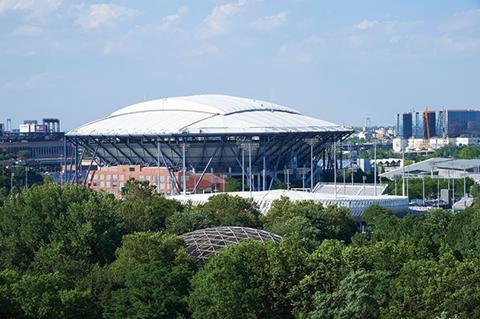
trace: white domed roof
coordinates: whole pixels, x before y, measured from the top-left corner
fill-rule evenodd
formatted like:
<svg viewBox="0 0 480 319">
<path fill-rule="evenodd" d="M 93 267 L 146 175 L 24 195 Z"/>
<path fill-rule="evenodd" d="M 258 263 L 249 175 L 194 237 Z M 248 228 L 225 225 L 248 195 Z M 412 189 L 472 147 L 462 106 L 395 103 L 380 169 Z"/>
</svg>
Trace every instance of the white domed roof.
<svg viewBox="0 0 480 319">
<path fill-rule="evenodd" d="M 338 131 L 343 131 L 347 129 L 332 123 L 311 117 L 305 116 L 294 110 L 287 107 L 264 101 L 223 95 L 195 95 L 180 97 L 166 98 L 143 102 L 122 108 L 105 118 L 84 125 L 71 131 L 66 135 L 75 136 L 106 136 L 113 135 L 117 136 L 134 135 L 171 135 L 187 133 L 193 134 L 246 133 Z"/>
</svg>

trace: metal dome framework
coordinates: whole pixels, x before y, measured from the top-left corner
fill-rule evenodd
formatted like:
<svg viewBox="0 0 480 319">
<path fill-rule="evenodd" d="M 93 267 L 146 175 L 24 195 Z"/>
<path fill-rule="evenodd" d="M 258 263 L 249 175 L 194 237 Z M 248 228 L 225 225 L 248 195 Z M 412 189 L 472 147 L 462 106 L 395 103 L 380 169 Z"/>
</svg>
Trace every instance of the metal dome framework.
<svg viewBox="0 0 480 319">
<path fill-rule="evenodd" d="M 228 245 L 237 244 L 245 240 L 254 240 L 262 242 L 272 242 L 276 244 L 280 243 L 282 237 L 266 231 L 245 227 L 217 227 L 198 230 L 180 235 L 180 237 L 184 240 L 186 252 L 194 259 L 197 261 L 205 261 L 212 255 L 216 254 L 222 250 Z"/>
<path fill-rule="evenodd" d="M 330 157 L 327 151 L 335 141 L 340 142 L 349 136 L 353 131 L 349 128 L 301 114 L 295 110 L 269 102 L 221 95 L 198 95 L 196 96 L 169 98 L 144 102 L 123 108 L 102 119 L 84 125 L 67 133 L 67 142 L 73 144 L 74 150 L 71 161 L 78 171 L 83 158 L 89 157 L 100 166 L 123 165 L 162 166 L 168 168 L 177 193 L 183 191 L 196 192 L 196 186 L 186 191 L 181 181 L 176 179 L 174 172 L 194 171 L 201 174 L 198 184 L 208 170 L 229 176 L 253 176 L 251 180 L 247 178 L 247 182 L 253 190 L 270 190 L 274 182 L 281 182 L 285 168 L 291 169 L 315 166 L 319 160 L 328 161 Z M 87 183 L 86 176 L 84 181 L 79 181 L 78 173 L 74 175 L 75 182 Z M 311 164 L 312 152 L 315 157 Z M 245 165 L 248 160 L 252 165 Z"/>
</svg>

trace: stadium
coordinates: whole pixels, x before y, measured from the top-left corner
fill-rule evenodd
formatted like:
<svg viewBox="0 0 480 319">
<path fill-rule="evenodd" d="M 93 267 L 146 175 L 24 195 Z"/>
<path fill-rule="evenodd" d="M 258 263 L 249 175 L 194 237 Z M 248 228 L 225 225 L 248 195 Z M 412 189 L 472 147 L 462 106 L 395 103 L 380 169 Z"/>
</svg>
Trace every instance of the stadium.
<svg viewBox="0 0 480 319">
<path fill-rule="evenodd" d="M 326 205 L 332 204 L 348 207 L 354 215 L 360 217 L 369 205 L 379 204 L 399 213 L 408 209 L 407 197 L 381 195 L 383 190 L 369 194 L 364 185 L 354 185 L 337 189 L 336 185 L 315 187 L 319 170 L 332 168 L 336 162 L 334 146 L 350 136 L 353 131 L 349 128 L 323 120 L 303 115 L 294 109 L 265 101 L 222 95 L 197 95 L 193 96 L 166 98 L 144 102 L 125 107 L 104 118 L 86 124 L 69 132 L 66 139 L 73 145 L 74 152 L 69 162 L 75 163 L 75 183 L 86 183 L 93 163 L 100 167 L 127 165 L 140 165 L 144 167 L 158 167 L 158 177 L 149 181 L 160 189 L 160 171 L 168 170 L 168 180 L 172 183 L 170 195 L 184 202 L 203 203 L 213 194 L 199 194 L 198 186 L 207 174 L 242 179 L 242 192 L 237 192 L 239 196 L 252 198 L 266 212 L 272 201 L 285 195 L 292 200 L 313 200 Z M 272 186 L 290 179 L 303 179 L 302 191 L 274 191 Z M 85 181 L 80 181 L 78 172 L 82 169 L 81 163 L 86 158 L 92 158 L 85 175 Z M 199 176 L 196 182 L 187 184 L 187 174 L 194 174 Z"/>
<path fill-rule="evenodd" d="M 306 116 L 293 109 L 265 101 L 221 95 L 197 95 L 193 96 L 166 98 L 144 102 L 125 107 L 102 119 L 91 122 L 71 131 L 67 135 L 68 142 L 72 143 L 75 149 L 73 162 L 79 164 L 83 158 L 90 157 L 100 166 L 125 165 L 160 166 L 168 168 L 179 192 L 195 192 L 195 189 L 187 189 L 174 173 L 189 171 L 203 174 L 208 171 L 233 177 L 251 176 L 244 182 L 254 190 L 269 190 L 274 183 L 283 181 L 286 168 L 295 174 L 297 169 L 315 167 L 319 159 L 326 160 L 321 155 L 335 142 L 342 141 L 352 133 L 351 129 L 322 120 Z M 306 178 L 310 180 L 311 172 Z"/>
</svg>

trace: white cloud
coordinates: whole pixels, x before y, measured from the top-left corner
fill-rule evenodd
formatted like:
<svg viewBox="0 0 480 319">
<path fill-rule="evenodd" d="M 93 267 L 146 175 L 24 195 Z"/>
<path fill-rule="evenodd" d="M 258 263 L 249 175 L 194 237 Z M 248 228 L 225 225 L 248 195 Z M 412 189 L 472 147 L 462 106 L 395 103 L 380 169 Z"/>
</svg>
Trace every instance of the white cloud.
<svg viewBox="0 0 480 319">
<path fill-rule="evenodd" d="M 55 9 L 60 5 L 60 0 L 0 0 L 0 13 L 4 13 L 10 11 L 35 11 L 50 10 Z"/>
<path fill-rule="evenodd" d="M 370 29 L 374 27 L 380 23 L 378 21 L 364 20 L 362 21 L 356 25 L 355 24 L 355 28 L 362 30 L 365 30 Z"/>
<path fill-rule="evenodd" d="M 200 56 L 216 54 L 220 52 L 220 50 L 218 46 L 214 45 L 208 45 L 195 49 L 191 50 L 189 53 L 189 55 L 193 57 Z"/>
<path fill-rule="evenodd" d="M 80 16 L 76 22 L 81 26 L 86 29 L 95 29 L 107 25 L 112 25 L 119 20 L 137 14 L 137 11 L 127 7 L 118 5 L 102 3 L 101 4 L 85 5 L 81 5 L 76 7 L 80 12 Z"/>
<path fill-rule="evenodd" d="M 452 31 L 469 30 L 480 31 L 480 9 L 476 9 L 457 13 L 452 16 L 442 28 L 448 31 Z"/>
<path fill-rule="evenodd" d="M 33 89 L 46 86 L 50 83 L 52 79 L 51 75 L 47 72 L 41 72 L 43 73 L 32 74 L 24 83 L 24 87 L 27 89 Z"/>
<path fill-rule="evenodd" d="M 287 13 L 285 12 L 280 12 L 270 16 L 263 17 L 251 23 L 251 27 L 260 31 L 270 31 L 278 28 L 284 25 L 287 21 Z"/>
<path fill-rule="evenodd" d="M 454 14 L 442 24 L 438 27 L 439 33 L 436 39 L 436 44 L 438 49 L 442 49 L 448 52 L 461 53 L 470 53 L 477 54 L 480 50 L 480 9 L 476 9 L 460 12 Z"/>
<path fill-rule="evenodd" d="M 110 55 L 113 51 L 115 45 L 114 44 L 112 41 L 107 41 L 104 46 L 102 51 L 103 55 Z"/>
<path fill-rule="evenodd" d="M 223 34 L 227 32 L 229 27 L 229 19 L 239 13 L 242 7 L 246 6 L 246 0 L 237 0 L 237 1 L 217 6 L 213 8 L 211 14 L 204 20 L 204 24 L 202 30 L 202 34 L 207 37 L 211 36 L 215 36 Z"/>
<path fill-rule="evenodd" d="M 183 6 L 179 8 L 175 14 L 166 16 L 162 20 L 159 28 L 162 32 L 166 32 L 170 30 L 172 26 L 180 20 L 188 13 L 189 9 L 187 6 Z"/>
<path fill-rule="evenodd" d="M 41 34 L 42 34 L 43 30 L 40 27 L 32 25 L 24 25 L 18 27 L 14 30 L 14 34 L 16 35 L 29 36 L 37 36 Z"/>
</svg>

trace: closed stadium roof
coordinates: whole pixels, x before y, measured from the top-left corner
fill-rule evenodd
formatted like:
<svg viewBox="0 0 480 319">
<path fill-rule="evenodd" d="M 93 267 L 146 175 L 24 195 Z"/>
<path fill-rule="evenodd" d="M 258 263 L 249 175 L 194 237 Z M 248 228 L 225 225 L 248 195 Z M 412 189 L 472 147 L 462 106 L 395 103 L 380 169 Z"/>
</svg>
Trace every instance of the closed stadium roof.
<svg viewBox="0 0 480 319">
<path fill-rule="evenodd" d="M 264 101 L 223 95 L 196 95 L 190 96 L 166 98 L 143 102 L 125 107 L 102 119 L 84 125 L 69 132 L 68 135 L 79 136 L 120 136 L 153 135 L 204 134 L 221 134 L 226 133 L 237 134 L 283 133 L 294 132 L 323 132 L 346 131 L 344 127 L 322 120 L 302 115 L 297 111 L 287 107 Z"/>
</svg>

